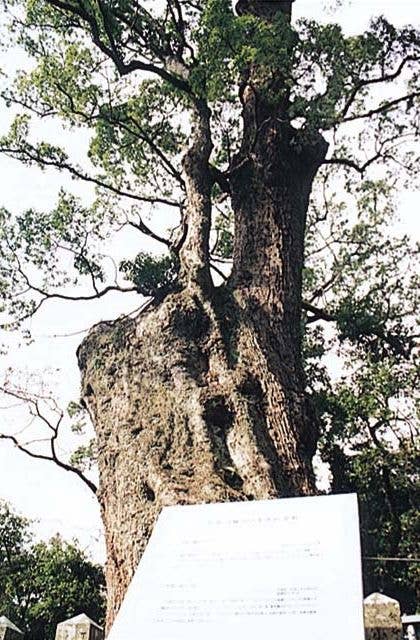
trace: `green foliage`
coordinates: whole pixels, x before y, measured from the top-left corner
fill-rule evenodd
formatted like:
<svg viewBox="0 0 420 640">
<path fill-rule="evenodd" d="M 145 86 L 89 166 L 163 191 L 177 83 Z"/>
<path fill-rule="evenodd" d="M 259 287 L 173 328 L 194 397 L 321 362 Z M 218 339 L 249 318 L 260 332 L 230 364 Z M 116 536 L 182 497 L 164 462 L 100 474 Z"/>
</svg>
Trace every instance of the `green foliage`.
<svg viewBox="0 0 420 640">
<path fill-rule="evenodd" d="M 191 81 L 196 93 L 206 96 L 213 100 L 227 99 L 231 98 L 231 91 L 234 75 L 234 68 L 232 56 L 237 39 L 234 17 L 230 0 L 208 0 L 205 4 L 200 22 L 194 37 L 198 46 L 198 57 L 200 64 L 193 70 Z"/>
<path fill-rule="evenodd" d="M 104 238 L 102 209 L 94 204 L 91 208 L 83 207 L 78 199 L 72 195 L 61 190 L 56 208 L 49 212 L 41 212 L 31 208 L 14 217 L 6 209 L 0 209 L 0 281 L 0 293 L 8 319 L 2 328 L 13 327 L 32 314 L 46 296 L 69 285 L 75 286 L 84 275 L 96 285 L 104 281 L 104 273 L 95 244 L 99 240 Z M 23 292 L 23 296 L 16 296 L 17 291 Z M 31 289 L 31 296 L 25 296 Z"/>
<path fill-rule="evenodd" d="M 159 257 L 155 257 L 147 253 L 141 252 L 136 257 L 134 261 L 124 260 L 120 265 L 120 269 L 130 281 L 134 283 L 140 293 L 145 296 L 157 296 L 166 291 L 173 285 L 176 279 L 178 265 L 174 257 L 170 255 Z"/>
<path fill-rule="evenodd" d="M 347 37 L 337 24 L 322 25 L 305 19 L 291 26 L 281 12 L 272 22 L 250 15 L 235 16 L 230 0 L 207 0 L 200 3 L 180 2 L 183 17 L 148 0 L 135 8 L 123 0 L 109 4 L 84 1 L 80 7 L 70 1 L 67 11 L 59 11 L 46 0 L 4 0 L 4 28 L 10 31 L 10 43 L 24 48 L 32 63 L 4 82 L 0 95 L 17 114 L 8 134 L 0 138 L 0 150 L 29 166 L 52 167 L 95 186 L 98 195 L 92 207 L 82 207 L 72 195 L 62 193 L 54 210 L 49 213 L 32 210 L 20 215 L 20 223 L 6 211 L 2 215 L 0 284 L 7 326 L 14 328 L 37 310 L 43 291 L 61 292 L 75 284 L 98 291 L 109 275 L 106 257 L 95 250 L 93 239 L 100 241 L 137 217 L 135 206 L 182 205 L 185 195 L 181 158 L 190 134 L 187 115 L 192 113 L 197 100 L 206 100 L 212 109 L 213 163 L 219 171 L 230 167 L 241 143 L 240 88 L 251 69 L 255 86 L 266 101 L 285 110 L 282 116 L 296 127 L 292 143 L 297 148 L 320 130 L 334 130 L 334 155 L 358 165 L 370 149 L 385 163 L 394 163 L 393 170 L 402 164 L 410 177 L 415 174 L 416 158 L 412 148 L 400 154 L 400 140 L 408 140 L 417 126 L 419 37 L 412 27 L 397 29 L 383 18 L 374 19 L 365 34 Z M 347 120 L 353 122 L 368 114 L 379 78 L 392 77 L 402 70 L 400 84 L 411 98 L 369 117 L 369 128 L 351 135 L 339 126 Z M 38 117 L 62 123 L 68 130 L 83 130 L 89 143 L 87 163 L 82 167 L 72 161 L 64 145 L 44 141 L 35 134 Z M 225 244 L 222 258 L 230 251 L 229 228 L 214 224 L 220 232 L 220 242 Z M 68 268 L 68 252 L 74 254 L 72 270 Z M 123 261 L 125 274 L 136 271 Z M 33 267 L 39 279 L 27 277 Z M 345 307 L 340 312 L 345 323 Z M 180 222 L 176 215 L 173 228 Z"/>
<path fill-rule="evenodd" d="M 85 612 L 95 620 L 102 621 L 104 613 L 104 578 L 102 568 L 91 563 L 76 543 L 68 543 L 56 537 L 47 542 L 34 543 L 29 521 L 13 512 L 8 503 L 0 502 L 0 608 L 3 614 L 15 622 L 25 633 L 25 640 L 54 640 L 56 624 L 81 612 Z"/>
<path fill-rule="evenodd" d="M 144 80 L 135 95 L 131 95 L 125 102 L 117 94 L 110 103 L 102 102 L 99 107 L 99 117 L 94 125 L 94 134 L 90 143 L 89 156 L 95 166 L 101 167 L 108 179 L 112 176 L 114 184 L 133 189 L 153 183 L 165 195 L 170 195 L 175 188 L 174 179 L 178 179 L 178 172 L 168 159 L 179 153 L 186 140 L 185 135 L 173 115 L 180 107 L 180 101 L 169 84 L 151 80 Z"/>
<path fill-rule="evenodd" d="M 363 552 L 364 557 L 417 557 L 418 520 L 415 509 L 418 502 L 418 411 L 416 396 L 419 385 L 419 369 L 415 358 L 416 316 L 418 305 L 418 249 L 405 237 L 390 233 L 395 209 L 391 179 L 355 181 L 348 176 L 340 198 L 334 191 L 340 188 L 339 177 L 326 171 L 320 190 L 313 193 L 306 246 L 305 297 L 316 305 L 320 305 L 333 325 L 327 329 L 324 322 L 306 324 L 305 359 L 308 387 L 317 408 L 321 429 L 319 452 L 331 469 L 332 492 L 355 491 L 360 497 Z M 415 563 L 366 560 L 364 564 L 364 580 L 366 593 L 379 590 L 397 598 L 405 611 L 414 612 L 419 595 L 416 591 L 419 575 Z"/>
<path fill-rule="evenodd" d="M 389 234 L 394 221 L 395 194 L 405 186 L 416 187 L 418 160 L 415 148 L 418 132 L 420 38 L 414 27 L 395 28 L 383 17 L 374 19 L 364 34 L 347 36 L 339 25 L 306 20 L 290 25 L 282 13 L 270 22 L 252 15 L 235 16 L 230 0 L 164 2 L 116 0 L 110 3 L 68 1 L 68 12 L 55 9 L 48 0 L 3 0 L 5 24 L 12 44 L 23 47 L 32 61 L 1 89 L 3 101 L 17 113 L 8 133 L 0 139 L 0 150 L 28 166 L 53 167 L 96 187 L 96 200 L 86 208 L 73 196 L 62 191 L 52 211 L 0 212 L 0 293 L 7 326 L 15 327 L 33 315 L 44 298 L 90 285 L 95 297 L 118 276 L 107 269 L 99 244 L 123 227 L 133 227 L 155 240 L 159 239 L 141 220 L 153 220 L 158 205 L 182 212 L 170 218 L 172 230 L 177 228 L 184 211 L 186 185 L 182 172 L 182 155 L 192 133 L 189 118 L 203 103 L 211 110 L 212 170 L 231 180 L 243 139 L 241 112 L 244 86 L 258 94 L 258 109 L 267 105 L 278 108 L 278 119 L 289 127 L 291 150 L 298 150 L 324 133 L 330 142 L 331 164 L 320 169 L 312 195 L 305 244 L 304 295 L 307 305 L 302 319 L 308 390 L 317 407 L 321 429 L 320 453 L 333 472 L 333 490 L 357 489 L 362 501 L 365 555 L 414 555 L 414 468 L 416 437 L 414 396 L 418 380 L 414 351 L 418 302 L 417 249 L 404 237 Z M 144 296 L 161 296 L 176 286 L 179 265 L 173 254 L 157 257 L 141 251 L 134 260 L 120 258 L 119 272 Z M 366 585 L 399 596 L 407 608 L 413 608 L 413 566 L 373 564 L 365 565 Z M 234 228 L 228 195 L 213 185 L 213 255 L 228 262 L 233 252 Z M 70 131 L 85 132 L 89 155 L 82 167 L 72 161 L 64 144 L 47 142 L 35 133 L 38 119 L 57 119 Z M 95 454 L 93 442 L 76 450 L 72 462 L 83 468 Z M 83 431 L 83 421 L 73 406 L 74 431 Z"/>
<path fill-rule="evenodd" d="M 389 185 L 384 180 L 366 181 L 351 184 L 352 195 L 346 196 L 348 202 L 328 203 L 325 220 L 318 220 L 319 210 L 315 194 L 307 238 L 307 255 L 304 283 L 307 298 L 315 303 L 322 302 L 323 309 L 336 321 L 338 345 L 352 359 L 369 357 L 376 362 L 387 355 L 410 356 L 415 334 L 415 318 L 418 301 L 418 273 L 416 267 L 418 259 L 418 247 L 412 246 L 407 236 L 395 237 L 389 231 L 394 219 L 395 204 Z"/>
<path fill-rule="evenodd" d="M 357 448 L 351 455 L 344 455 L 341 448 L 342 444 L 333 446 L 329 437 L 323 455 L 335 473 L 333 488 L 335 492 L 353 491 L 358 493 L 361 509 L 361 519 L 362 547 L 364 559 L 363 570 L 365 592 L 380 591 L 397 599 L 401 604 L 403 611 L 412 613 L 416 611 L 420 594 L 418 588 L 420 575 L 418 565 L 414 562 L 385 561 L 377 558 L 416 558 L 418 554 L 418 542 L 419 522 L 418 518 L 419 454 L 411 435 L 400 428 L 393 442 L 389 435 L 389 429 L 383 429 L 378 438 L 379 446 L 370 442 L 365 427 L 365 438 L 359 431 Z M 378 432 L 370 427 L 372 433 Z M 335 407 L 338 411 L 344 407 Z"/>
<path fill-rule="evenodd" d="M 304 119 L 308 127 L 328 129 L 341 121 L 343 112 L 347 117 L 346 107 L 357 86 L 363 89 L 357 97 L 352 119 L 366 111 L 369 81 L 371 75 L 381 77 L 385 67 L 397 65 L 402 58 L 407 58 L 407 65 L 414 70 L 419 52 L 419 40 L 417 31 L 411 27 L 398 30 L 382 16 L 372 21 L 369 30 L 362 35 L 346 37 L 339 26 L 334 24 L 320 25 L 312 21 L 302 21 L 300 25 L 299 70 L 301 74 L 298 81 L 295 76 L 293 83 L 293 94 L 294 98 L 292 108 L 293 115 Z"/>
<path fill-rule="evenodd" d="M 198 29 L 192 36 L 197 42 L 197 67 L 193 70 L 191 79 L 192 87 L 197 95 L 204 95 L 210 102 L 218 102 L 222 100 L 233 101 L 237 91 L 237 86 L 246 67 L 254 64 L 261 68 L 261 75 L 266 78 L 272 78 L 278 70 L 282 69 L 282 76 L 286 80 L 286 90 L 289 86 L 291 69 L 293 62 L 293 51 L 298 39 L 282 14 L 271 23 L 250 15 L 234 17 L 231 0 L 208 0 L 204 6 Z M 280 94 L 271 93 L 271 99 L 276 100 L 282 98 Z"/>
<path fill-rule="evenodd" d="M 97 454 L 96 439 L 90 439 L 87 443 L 82 445 L 75 449 L 70 457 L 69 461 L 70 465 L 82 471 L 88 470 L 95 466 L 97 459 Z"/>
<path fill-rule="evenodd" d="M 215 225 L 215 230 L 217 235 L 217 239 L 214 251 L 215 255 L 224 259 L 228 259 L 232 257 L 233 251 L 233 223 L 231 215 L 220 215 L 217 219 Z"/>
<path fill-rule="evenodd" d="M 72 433 L 82 437 L 84 440 L 83 444 L 78 446 L 72 453 L 68 461 L 71 466 L 83 472 L 91 469 L 95 467 L 97 460 L 97 449 L 96 438 L 91 438 L 87 439 L 88 421 L 88 415 L 85 407 L 75 401 L 71 401 L 67 407 L 67 413 L 71 421 L 70 428 Z"/>
</svg>

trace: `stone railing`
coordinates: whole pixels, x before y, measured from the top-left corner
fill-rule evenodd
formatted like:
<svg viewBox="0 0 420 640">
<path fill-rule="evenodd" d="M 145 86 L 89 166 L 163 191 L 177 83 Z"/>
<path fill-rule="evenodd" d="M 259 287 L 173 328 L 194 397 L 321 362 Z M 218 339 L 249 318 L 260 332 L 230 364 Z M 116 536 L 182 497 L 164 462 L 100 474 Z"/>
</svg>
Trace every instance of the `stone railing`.
<svg viewBox="0 0 420 640">
<path fill-rule="evenodd" d="M 379 593 L 373 593 L 364 599 L 364 609 L 366 640 L 420 640 L 420 616 L 401 616 L 399 602 Z M 104 633 L 102 628 L 85 614 L 81 614 L 57 625 L 55 640 L 104 640 Z M 9 620 L 3 616 L 0 620 L 0 640 L 23 640 L 24 634 Z"/>
<path fill-rule="evenodd" d="M 85 614 L 81 614 L 57 625 L 55 640 L 104 640 L 104 633 L 102 628 Z M 23 640 L 24 634 L 20 629 L 4 616 L 0 618 L 0 640 Z"/>
</svg>

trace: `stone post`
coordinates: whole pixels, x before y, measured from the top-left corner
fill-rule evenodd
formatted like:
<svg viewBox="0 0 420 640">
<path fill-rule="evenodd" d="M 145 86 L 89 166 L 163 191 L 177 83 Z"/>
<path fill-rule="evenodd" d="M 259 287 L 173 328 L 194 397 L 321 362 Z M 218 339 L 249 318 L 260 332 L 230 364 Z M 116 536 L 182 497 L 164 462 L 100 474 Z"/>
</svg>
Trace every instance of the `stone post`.
<svg viewBox="0 0 420 640">
<path fill-rule="evenodd" d="M 92 620 L 85 614 L 81 614 L 77 616 L 62 622 L 57 625 L 55 640 L 104 640 L 104 634 L 103 629 Z"/>
<path fill-rule="evenodd" d="M 379 593 L 373 593 L 364 599 L 364 614 L 365 620 L 366 640 L 402 640 L 402 625 L 400 607 L 399 602 L 384 595 Z"/>
<path fill-rule="evenodd" d="M 413 615 L 403 615 L 402 618 L 403 631 L 405 632 L 404 639 L 407 640 L 420 640 L 420 614 L 415 614 Z"/>
<path fill-rule="evenodd" d="M 16 626 L 7 618 L 4 616 L 0 616 L 0 640 L 22 640 L 23 632 Z"/>
</svg>

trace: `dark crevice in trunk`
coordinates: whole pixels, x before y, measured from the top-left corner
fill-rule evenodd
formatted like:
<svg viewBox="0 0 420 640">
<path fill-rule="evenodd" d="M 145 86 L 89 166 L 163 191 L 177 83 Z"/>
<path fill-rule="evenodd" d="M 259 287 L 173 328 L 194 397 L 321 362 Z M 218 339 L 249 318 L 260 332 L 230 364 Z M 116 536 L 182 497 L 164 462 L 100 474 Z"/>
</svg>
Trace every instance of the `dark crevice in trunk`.
<svg viewBox="0 0 420 640">
<path fill-rule="evenodd" d="M 273 483 L 279 495 L 286 497 L 292 495 L 296 495 L 296 493 L 284 472 L 283 463 L 279 458 L 279 452 L 276 448 L 274 443 L 270 437 L 266 417 L 264 392 L 262 390 L 260 381 L 253 376 L 249 376 L 242 384 L 240 390 L 247 402 L 250 416 L 250 422 L 258 448 L 263 455 Z"/>
<path fill-rule="evenodd" d="M 231 457 L 228 444 L 228 438 L 229 432 L 233 425 L 234 417 L 233 409 L 228 406 L 228 399 L 222 396 L 216 396 L 206 401 L 204 405 L 203 417 L 209 431 L 212 444 L 216 472 L 226 484 L 235 490 L 241 490 L 244 483 Z"/>
</svg>

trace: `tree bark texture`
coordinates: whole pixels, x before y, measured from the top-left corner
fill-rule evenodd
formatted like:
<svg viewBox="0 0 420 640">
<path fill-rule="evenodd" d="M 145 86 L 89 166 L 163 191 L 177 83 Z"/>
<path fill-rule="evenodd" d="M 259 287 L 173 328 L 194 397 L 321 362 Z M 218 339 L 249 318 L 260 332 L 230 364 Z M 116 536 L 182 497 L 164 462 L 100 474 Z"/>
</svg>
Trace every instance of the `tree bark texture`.
<svg viewBox="0 0 420 640">
<path fill-rule="evenodd" d="M 326 145 L 319 136 L 304 144 L 297 140 L 295 130 L 285 121 L 283 105 L 266 105 L 258 88 L 258 70 L 249 71 L 242 92 L 244 130 L 242 146 L 229 171 L 231 204 L 235 215 L 234 269 L 225 285 L 214 288 L 210 278 L 208 244 L 211 220 L 211 173 L 208 162 L 211 154 L 210 113 L 202 104 L 196 111 L 191 145 L 183 163 L 187 193 L 185 242 L 180 252 L 180 288 L 151 305 L 136 318 L 96 325 L 77 353 L 82 374 L 82 396 L 92 418 L 97 434 L 100 481 L 99 495 L 107 545 L 108 629 L 113 621 L 160 510 L 164 505 L 260 499 L 310 494 L 315 490 L 311 462 L 316 447 L 317 435 L 316 423 L 305 395 L 301 356 L 301 296 L 305 221 L 312 181 L 326 153 Z"/>
<path fill-rule="evenodd" d="M 112 622 L 161 508 L 166 505 L 235 500 L 249 500 L 308 494 L 314 491 L 311 462 L 316 446 L 316 425 L 305 396 L 300 351 L 300 269 L 292 261 L 302 259 L 302 238 L 294 239 L 297 226 L 303 233 L 303 223 L 293 222 L 296 204 L 288 201 L 280 206 L 267 192 L 259 203 L 257 216 L 260 223 L 265 219 L 268 228 L 254 228 L 255 220 L 251 212 L 259 195 L 249 188 L 248 177 L 241 175 L 235 199 L 242 221 L 238 225 L 238 266 L 227 286 L 203 290 L 187 287 L 171 294 L 135 319 L 99 324 L 79 348 L 79 362 L 83 375 L 83 397 L 94 422 L 98 443 L 101 504 L 107 543 L 108 625 Z M 282 183 L 275 191 L 285 191 Z M 295 194 L 299 204 L 303 196 Z"/>
<path fill-rule="evenodd" d="M 160 304 L 135 320 L 98 325 L 79 350 L 79 362 L 83 372 L 83 396 L 95 424 L 98 445 L 100 480 L 99 496 L 105 528 L 107 550 L 108 624 L 112 622 L 161 508 L 166 505 L 235 500 L 250 500 L 310 493 L 313 489 L 310 463 L 314 442 L 311 423 L 300 381 L 293 380 L 292 363 L 283 361 L 284 354 L 277 353 L 278 341 L 259 324 L 259 315 L 238 303 L 228 290 L 215 291 L 213 297 L 201 298 L 185 290 L 169 296 Z"/>
</svg>

